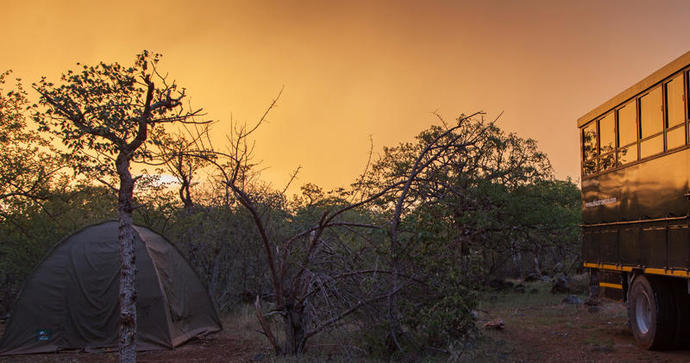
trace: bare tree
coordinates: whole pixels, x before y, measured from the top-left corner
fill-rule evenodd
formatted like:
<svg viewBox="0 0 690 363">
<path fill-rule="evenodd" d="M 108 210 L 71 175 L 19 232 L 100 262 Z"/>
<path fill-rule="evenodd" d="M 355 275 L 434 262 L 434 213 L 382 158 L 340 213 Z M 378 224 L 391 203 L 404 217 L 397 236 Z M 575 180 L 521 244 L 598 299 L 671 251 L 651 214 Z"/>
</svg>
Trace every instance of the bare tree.
<svg viewBox="0 0 690 363">
<path fill-rule="evenodd" d="M 398 291 L 344 298 L 334 286 L 342 281 L 357 279 L 358 274 L 372 274 L 378 271 L 369 268 L 358 271 L 347 271 L 341 268 L 327 270 L 322 267 L 347 260 L 346 256 L 333 253 L 342 243 L 338 241 L 337 233 L 328 232 L 338 228 L 359 229 L 377 229 L 377 226 L 348 219 L 347 215 L 370 203 L 394 187 L 394 185 L 355 203 L 337 203 L 322 212 L 316 219 L 293 225 L 291 233 L 279 233 L 272 225 L 271 211 L 277 208 L 266 197 L 265 190 L 257 189 L 252 181 L 252 156 L 254 144 L 249 138 L 264 121 L 280 97 L 280 92 L 254 126 L 232 124 L 228 140 L 228 151 L 217 151 L 208 136 L 208 129 L 197 129 L 197 134 L 192 138 L 195 146 L 183 152 L 203 160 L 214 167 L 222 184 L 226 189 L 226 199 L 232 198 L 248 211 L 254 223 L 263 252 L 272 289 L 271 299 L 275 304 L 275 308 L 265 316 L 258 296 L 256 302 L 257 317 L 265 335 L 277 354 L 296 354 L 304 352 L 308 340 L 315 335 L 336 325 L 343 319 L 367 304 L 384 299 Z M 274 315 L 281 316 L 285 341 L 279 342 L 275 333 L 265 317 Z M 316 303 L 318 299 L 331 301 L 322 306 Z M 291 176 L 291 182 L 295 178 L 297 171 Z"/>
<path fill-rule="evenodd" d="M 194 203 L 191 190 L 194 182 L 194 178 L 204 167 L 206 163 L 202 158 L 194 157 L 194 148 L 197 140 L 186 135 L 205 135 L 208 129 L 206 125 L 200 129 L 197 125 L 192 125 L 196 127 L 189 129 L 185 127 L 186 134 L 180 133 L 174 136 L 165 134 L 158 144 L 158 148 L 162 165 L 165 166 L 167 172 L 176 178 L 179 184 L 178 193 L 180 200 L 183 204 L 184 211 L 188 214 L 193 213 Z"/>
</svg>

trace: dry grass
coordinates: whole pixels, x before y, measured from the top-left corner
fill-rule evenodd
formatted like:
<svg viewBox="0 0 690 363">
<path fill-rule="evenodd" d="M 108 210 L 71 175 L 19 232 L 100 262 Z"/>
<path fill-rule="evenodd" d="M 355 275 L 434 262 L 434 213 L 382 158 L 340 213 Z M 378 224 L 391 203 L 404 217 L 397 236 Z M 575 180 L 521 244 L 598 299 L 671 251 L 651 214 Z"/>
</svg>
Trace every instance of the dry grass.
<svg viewBox="0 0 690 363">
<path fill-rule="evenodd" d="M 260 332 L 260 327 L 255 314 L 255 308 L 251 305 L 241 305 L 230 312 L 223 315 L 222 319 L 224 330 L 224 332 L 228 332 L 232 331 L 233 334 L 238 334 L 243 338 L 248 340 L 257 339 L 264 339 Z"/>
<path fill-rule="evenodd" d="M 261 329 L 256 317 L 253 305 L 243 305 L 230 312 L 223 317 L 224 328 L 226 332 L 233 332 L 230 334 L 238 335 L 244 340 L 251 341 L 254 345 L 264 347 L 261 351 L 257 353 L 257 358 L 267 362 L 350 362 L 354 361 L 361 362 L 378 362 L 379 360 L 366 357 L 367 352 L 361 346 L 361 336 L 358 325 L 351 323 L 343 323 L 336 329 L 319 334 L 310 339 L 306 353 L 299 357 L 283 356 L 275 356 L 268 341 L 260 331 Z M 277 315 L 270 316 L 268 320 L 278 341 L 283 341 L 285 335 L 282 329 L 282 323 Z"/>
</svg>

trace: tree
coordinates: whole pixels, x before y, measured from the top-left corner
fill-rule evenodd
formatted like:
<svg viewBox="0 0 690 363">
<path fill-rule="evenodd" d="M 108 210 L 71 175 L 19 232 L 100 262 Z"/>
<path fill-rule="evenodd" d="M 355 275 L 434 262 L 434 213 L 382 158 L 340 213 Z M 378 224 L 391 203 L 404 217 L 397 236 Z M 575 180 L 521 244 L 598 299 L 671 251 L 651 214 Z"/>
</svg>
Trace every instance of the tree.
<svg viewBox="0 0 690 363">
<path fill-rule="evenodd" d="M 35 118 L 43 130 L 49 131 L 60 138 L 67 151 L 65 155 L 80 172 L 94 173 L 98 177 L 116 175 L 119 180 L 119 188 L 110 187 L 118 193 L 118 212 L 121 267 L 120 284 L 120 340 L 119 349 L 121 361 L 132 362 L 136 360 L 135 340 L 136 330 L 136 312 L 134 234 L 132 225 L 133 199 L 134 186 L 137 178 L 133 177 L 130 168 L 131 162 L 150 160 L 154 155 L 149 148 L 165 133 L 164 124 L 193 122 L 201 110 L 189 110 L 181 103 L 186 96 L 184 88 L 179 88 L 174 81 L 170 82 L 155 69 L 161 55 L 142 51 L 132 66 L 126 67 L 116 63 L 107 64 L 102 62 L 95 66 L 79 65 L 81 70 L 68 70 L 62 77 L 59 85 L 53 84 L 44 77 L 33 87 L 40 95 L 40 104 L 45 107 L 45 111 L 36 113 Z"/>
<path fill-rule="evenodd" d="M 29 130 L 25 115 L 30 106 L 26 93 L 18 79 L 15 89 L 5 92 L 3 86 L 11 72 L 0 73 L 0 147 L 2 151 L 0 155 L 0 218 L 7 221 L 10 207 L 22 201 L 38 201 L 45 200 L 49 189 L 51 179 L 60 168 L 58 161 L 50 151 L 48 143 L 39 133 Z"/>
<path fill-rule="evenodd" d="M 406 143 L 384 149 L 384 155 L 374 163 L 371 172 L 364 181 L 375 187 L 410 178 L 410 170 L 414 171 L 417 163 L 427 163 L 424 169 L 417 172 L 417 177 L 410 180 L 408 187 L 402 193 L 408 196 L 400 209 L 428 204 L 436 208 L 444 208 L 446 219 L 455 229 L 456 242 L 460 251 L 469 251 L 470 245 L 477 244 L 491 230 L 510 230 L 510 226 L 498 225 L 501 218 L 498 213 L 506 214 L 501 193 L 513 193 L 519 187 L 551 178 L 551 167 L 545 155 L 538 150 L 534 140 L 521 138 L 514 134 L 506 134 L 493 123 L 474 117 L 461 117 L 458 125 L 449 130 L 446 126 L 434 126 L 417 136 L 417 143 Z M 427 148 L 426 156 L 415 161 L 416 155 L 423 155 Z"/>
<path fill-rule="evenodd" d="M 213 148 L 207 129 L 196 130 L 192 144 L 178 144 L 170 154 L 181 156 L 189 155 L 203 160 L 216 170 L 217 178 L 224 189 L 226 206 L 240 205 L 251 218 L 257 237 L 254 241 L 262 250 L 271 291 L 270 298 L 276 307 L 268 315 L 279 315 L 282 320 L 283 336 L 282 342 L 268 321 L 260 305 L 261 296 L 256 296 L 255 305 L 257 316 L 263 332 L 277 354 L 302 354 L 307 348 L 307 342 L 314 336 L 338 325 L 342 320 L 376 301 L 383 300 L 398 291 L 379 293 L 379 289 L 361 289 L 359 282 L 363 276 L 385 272 L 360 264 L 358 249 L 351 249 L 338 232 L 342 229 L 378 230 L 377 226 L 372 225 L 359 217 L 367 211 L 363 208 L 394 187 L 390 186 L 356 202 L 335 198 L 324 198 L 318 187 L 308 184 L 304 189 L 304 195 L 309 201 L 295 210 L 287 208 L 286 188 L 281 191 L 274 191 L 254 181 L 252 158 L 253 145 L 248 139 L 265 119 L 280 97 L 280 92 L 255 125 L 231 125 L 227 152 Z M 175 160 L 170 158 L 169 162 L 175 168 Z"/>
<path fill-rule="evenodd" d="M 513 247 L 512 259 L 516 254 L 532 256 L 528 270 L 540 275 L 550 272 L 550 268 L 559 264 L 563 266 L 558 272 L 569 273 L 569 268 L 579 261 L 581 210 L 581 196 L 579 188 L 570 180 L 544 180 L 520 186 L 502 198 L 502 212 L 499 219 L 503 225 L 508 226 L 512 236 L 512 240 L 520 243 Z M 518 262 L 516 267 L 524 277 L 523 267 L 519 260 L 514 262 Z"/>
<path fill-rule="evenodd" d="M 452 339 L 461 339 L 471 326 L 469 316 L 473 301 L 471 290 L 486 277 L 485 268 L 493 257 L 506 255 L 505 243 L 514 232 L 517 221 L 534 222 L 507 216 L 514 211 L 506 201 L 518 203 L 524 200 L 513 197 L 519 188 L 551 178 L 550 165 L 545 155 L 538 150 L 534 141 L 503 132 L 492 122 L 486 122 L 481 114 L 461 115 L 455 124 L 448 124 L 439 116 L 441 123 L 421 132 L 415 141 L 384 148 L 383 156 L 374 162 L 370 171 L 360 182 L 366 190 L 375 191 L 390 185 L 400 185 L 377 202 L 383 213 L 389 217 L 389 246 L 384 252 L 392 272 L 389 289 L 394 290 L 401 286 L 406 288 L 388 300 L 386 317 L 379 325 L 389 330 L 387 335 L 396 350 L 401 351 L 407 346 L 430 345 L 440 349 Z M 416 276 L 413 281 L 403 276 Z M 519 208 L 531 208 L 524 203 Z"/>
<path fill-rule="evenodd" d="M 205 165 L 204 159 L 193 156 L 195 147 L 198 140 L 194 139 L 190 140 L 182 134 L 173 137 L 167 134 L 159 144 L 159 150 L 165 161 L 164 165 L 167 172 L 176 178 L 179 185 L 178 193 L 180 200 L 183 204 L 184 210 L 188 215 L 193 212 L 194 204 L 191 191 L 195 176 Z M 205 128 L 206 132 L 209 129 Z"/>
</svg>

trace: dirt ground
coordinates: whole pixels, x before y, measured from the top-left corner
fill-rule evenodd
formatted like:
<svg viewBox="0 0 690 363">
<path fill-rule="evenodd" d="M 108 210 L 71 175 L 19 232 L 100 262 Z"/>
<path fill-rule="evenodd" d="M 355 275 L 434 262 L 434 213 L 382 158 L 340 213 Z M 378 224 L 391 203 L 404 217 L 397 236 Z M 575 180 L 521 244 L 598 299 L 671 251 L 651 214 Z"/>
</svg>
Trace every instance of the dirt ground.
<svg viewBox="0 0 690 363">
<path fill-rule="evenodd" d="M 605 300 L 594 313 L 584 304 L 565 304 L 560 301 L 567 295 L 553 295 L 544 292 L 544 288 L 528 288 L 531 292 L 490 294 L 485 297 L 486 301 L 479 306 L 477 324 L 483 336 L 463 351 L 455 354 L 450 360 L 473 362 L 477 361 L 536 362 L 690 362 L 690 351 L 647 351 L 637 347 L 626 325 L 626 312 L 623 304 Z M 245 316 L 227 316 L 224 320 L 225 330 L 201 340 L 194 340 L 172 351 L 139 352 L 137 357 L 139 362 L 248 362 L 252 361 L 275 362 L 276 360 L 260 335 L 256 333 L 254 324 Z M 114 362 L 118 359 L 115 353 L 72 353 L 40 354 L 0 358 L 0 362 Z M 344 362 L 352 359 L 335 355 L 321 356 L 312 354 L 306 359 L 281 359 L 277 361 L 329 361 Z M 449 360 L 448 355 L 428 357 L 415 355 L 410 361 L 440 362 Z M 504 322 L 504 329 L 488 329 L 483 327 L 485 323 L 498 318 Z M 378 361 L 362 356 L 360 361 Z"/>
<path fill-rule="evenodd" d="M 473 352 L 478 360 L 496 361 L 529 362 L 690 362 L 690 350 L 660 351 L 647 351 L 636 346 L 632 334 L 628 328 L 626 308 L 622 303 L 609 300 L 602 301 L 600 305 L 594 309 L 582 304 L 566 304 L 561 302 L 566 295 L 554 295 L 546 297 L 535 293 L 535 297 L 510 294 L 497 297 L 497 302 L 485 304 L 485 310 L 481 311 L 478 321 L 484 332 L 484 342 L 477 347 L 482 353 Z M 504 321 L 504 329 L 489 329 L 483 327 L 484 323 L 498 318 Z M 583 301 L 585 296 L 579 296 Z"/>
<path fill-rule="evenodd" d="M 269 354 L 262 352 L 263 347 L 260 341 L 244 338 L 242 334 L 232 333 L 228 330 L 218 333 L 201 340 L 195 340 L 173 350 L 163 351 L 137 352 L 137 362 L 247 362 L 261 360 Z M 86 363 L 99 362 L 117 362 L 117 353 L 110 353 L 59 352 L 61 353 L 24 355 L 8 357 L 0 357 L 0 362 L 20 362 L 24 363 L 55 362 L 82 362 Z"/>
</svg>

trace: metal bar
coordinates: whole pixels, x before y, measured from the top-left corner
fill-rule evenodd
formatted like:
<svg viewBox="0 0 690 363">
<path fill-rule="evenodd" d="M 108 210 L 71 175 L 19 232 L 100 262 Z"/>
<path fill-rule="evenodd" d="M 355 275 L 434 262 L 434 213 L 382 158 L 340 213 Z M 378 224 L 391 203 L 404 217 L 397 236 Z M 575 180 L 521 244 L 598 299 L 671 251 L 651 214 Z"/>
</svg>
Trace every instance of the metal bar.
<svg viewBox="0 0 690 363">
<path fill-rule="evenodd" d="M 601 283 L 600 281 L 599 286 L 604 287 L 612 288 L 621 290 L 623 289 L 622 284 L 617 284 L 602 282 Z"/>
<path fill-rule="evenodd" d="M 690 271 L 686 270 L 678 269 L 648 268 L 646 268 L 639 266 L 635 267 L 629 266 L 615 265 L 605 264 L 589 263 L 585 262 L 583 265 L 587 268 L 592 268 L 613 271 L 622 271 L 629 272 L 635 269 L 639 269 L 643 271 L 643 273 L 649 274 L 669 276 L 679 277 L 683 277 L 687 278 L 690 277 Z"/>
<path fill-rule="evenodd" d="M 679 221 L 684 220 L 689 218 L 690 216 L 684 216 L 680 217 L 672 217 L 652 219 L 639 220 L 629 221 L 624 221 L 612 222 L 593 224 L 582 224 L 579 226 L 585 228 L 590 227 L 598 227 L 620 225 L 627 225 L 641 223 L 647 223 L 669 221 Z"/>
</svg>

